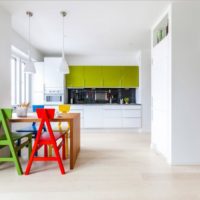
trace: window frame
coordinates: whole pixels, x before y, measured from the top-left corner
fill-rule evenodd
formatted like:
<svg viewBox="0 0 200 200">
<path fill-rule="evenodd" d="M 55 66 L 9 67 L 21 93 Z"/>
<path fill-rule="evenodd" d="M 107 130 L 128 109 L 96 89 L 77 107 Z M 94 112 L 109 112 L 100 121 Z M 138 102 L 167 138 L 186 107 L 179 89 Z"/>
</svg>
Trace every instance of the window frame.
<svg viewBox="0 0 200 200">
<path fill-rule="evenodd" d="M 10 64 L 11 70 L 11 77 L 12 75 L 12 60 L 13 58 L 15 63 L 14 68 L 15 66 L 14 73 L 14 83 L 12 82 L 13 80 L 11 80 L 11 98 L 13 98 L 15 99 L 11 99 L 12 105 L 14 107 L 21 104 L 25 102 L 28 103 L 28 102 L 31 103 L 32 91 L 32 78 L 31 74 L 25 74 L 22 67 L 25 67 L 27 60 L 19 56 L 13 55 L 12 53 L 11 58 L 11 66 Z M 28 82 L 28 87 L 27 85 Z M 23 98 L 22 96 L 23 93 Z M 14 85 L 14 89 L 13 87 Z M 14 93 L 14 97 L 13 96 Z"/>
</svg>

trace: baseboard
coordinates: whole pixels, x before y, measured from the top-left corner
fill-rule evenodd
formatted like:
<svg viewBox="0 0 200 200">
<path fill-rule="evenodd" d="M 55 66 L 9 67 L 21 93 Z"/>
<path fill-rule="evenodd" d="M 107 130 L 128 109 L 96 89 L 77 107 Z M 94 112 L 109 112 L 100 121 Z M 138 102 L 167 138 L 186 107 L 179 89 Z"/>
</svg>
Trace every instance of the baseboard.
<svg viewBox="0 0 200 200">
<path fill-rule="evenodd" d="M 135 129 L 123 128 L 125 129 L 121 128 L 120 129 L 118 128 L 119 129 L 105 128 L 107 129 L 103 128 L 91 128 L 85 129 L 87 128 L 82 128 L 81 131 L 81 133 L 117 133 L 115 134 L 120 133 L 130 133 L 137 134 L 139 133 L 140 135 L 141 131 L 140 129 Z"/>
<path fill-rule="evenodd" d="M 170 165 L 175 166 L 196 166 L 200 165 L 200 160 L 199 162 L 195 162 L 189 161 L 190 162 L 182 161 L 177 161 L 179 162 L 175 161 L 171 161 Z"/>
</svg>

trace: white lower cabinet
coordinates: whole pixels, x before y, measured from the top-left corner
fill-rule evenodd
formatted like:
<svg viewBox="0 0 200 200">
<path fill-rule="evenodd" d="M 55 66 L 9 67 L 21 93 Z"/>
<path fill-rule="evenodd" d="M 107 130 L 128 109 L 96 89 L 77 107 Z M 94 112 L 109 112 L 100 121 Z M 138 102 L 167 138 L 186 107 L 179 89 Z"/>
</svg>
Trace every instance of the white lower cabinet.
<svg viewBox="0 0 200 200">
<path fill-rule="evenodd" d="M 121 109 L 117 108 L 117 109 L 103 108 L 103 114 L 104 116 L 102 117 L 107 118 L 121 118 L 122 114 Z"/>
<path fill-rule="evenodd" d="M 76 106 L 72 105 L 70 111 L 72 113 L 80 113 L 80 118 L 81 128 L 84 128 L 84 110 L 83 106 L 77 106 L 79 105 Z"/>
<path fill-rule="evenodd" d="M 141 118 L 141 109 L 124 109 L 123 108 L 122 113 L 123 118 Z"/>
<path fill-rule="evenodd" d="M 83 120 L 84 124 L 84 128 L 102 128 L 103 126 L 103 111 L 101 106 L 98 106 L 93 105 L 89 106 L 85 106 L 84 109 L 84 118 Z"/>
<path fill-rule="evenodd" d="M 123 118 L 122 121 L 122 127 L 125 128 L 140 128 L 141 126 L 141 118 Z"/>
<path fill-rule="evenodd" d="M 121 118 L 106 118 L 105 117 L 104 122 L 103 126 L 104 124 L 103 128 L 121 128 L 122 127 L 122 123 Z"/>
<path fill-rule="evenodd" d="M 122 114 L 122 111 L 119 106 L 104 106 L 102 110 L 103 110 L 103 127 L 106 128 L 121 128 L 122 124 L 121 118 Z"/>
<path fill-rule="evenodd" d="M 81 117 L 81 128 L 141 128 L 141 106 L 139 105 L 71 105 L 71 109 L 70 112 L 79 113 L 80 113 Z"/>
</svg>

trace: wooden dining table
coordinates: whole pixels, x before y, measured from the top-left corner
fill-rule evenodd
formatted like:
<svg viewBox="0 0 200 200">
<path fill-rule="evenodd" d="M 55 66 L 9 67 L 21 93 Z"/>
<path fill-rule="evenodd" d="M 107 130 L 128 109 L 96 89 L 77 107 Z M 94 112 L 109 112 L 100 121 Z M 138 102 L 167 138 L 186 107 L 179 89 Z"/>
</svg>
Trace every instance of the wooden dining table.
<svg viewBox="0 0 200 200">
<path fill-rule="evenodd" d="M 60 115 L 54 117 L 54 119 L 49 120 L 52 122 L 68 122 L 70 127 L 70 159 L 70 169 L 73 169 L 75 166 L 76 161 L 78 157 L 78 155 L 80 151 L 80 113 L 68 113 Z M 36 122 L 40 122 L 40 120 L 37 116 L 32 113 L 28 113 L 27 117 L 16 117 L 18 116 L 14 113 L 12 117 L 9 121 L 11 123 L 27 123 Z"/>
</svg>

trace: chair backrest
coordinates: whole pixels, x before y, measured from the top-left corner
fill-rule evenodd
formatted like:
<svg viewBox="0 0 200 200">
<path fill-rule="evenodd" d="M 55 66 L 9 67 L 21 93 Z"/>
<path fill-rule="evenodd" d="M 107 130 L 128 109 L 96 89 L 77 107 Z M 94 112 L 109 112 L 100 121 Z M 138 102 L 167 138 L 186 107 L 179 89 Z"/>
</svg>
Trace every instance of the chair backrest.
<svg viewBox="0 0 200 200">
<path fill-rule="evenodd" d="M 58 106 L 59 110 L 59 112 L 66 113 L 70 111 L 70 109 L 71 105 L 67 104 L 62 104 Z"/>
<path fill-rule="evenodd" d="M 8 118 L 9 120 L 12 116 L 12 112 L 13 110 L 9 108 L 2 108 L 4 109 L 0 109 L 0 125 L 4 126 L 3 127 L 4 132 L 6 135 L 7 139 L 11 141 L 11 133 L 10 128 L 8 124 Z"/>
<path fill-rule="evenodd" d="M 2 114 L 0 116 L 0 120 L 1 122 L 3 118 L 6 120 L 10 119 L 12 116 L 12 112 L 13 110 L 9 108 L 2 108 L 4 109 L 0 109 Z"/>
<path fill-rule="evenodd" d="M 53 119 L 55 114 L 55 109 L 47 109 L 43 108 L 40 108 L 36 109 L 36 111 L 38 118 L 42 120 L 41 125 L 40 123 L 40 127 L 43 127 L 44 130 L 45 125 L 44 127 L 45 123 L 47 124 L 47 128 L 49 132 L 52 132 L 51 124 L 50 123 L 50 119 Z"/>
<path fill-rule="evenodd" d="M 53 119 L 55 114 L 55 109 L 49 109 L 40 108 L 36 109 L 36 110 L 38 118 L 42 119 L 46 118 L 45 119 L 47 118 L 48 119 Z"/>
<path fill-rule="evenodd" d="M 36 112 L 36 109 L 40 108 L 44 108 L 44 105 L 32 105 L 32 111 L 35 112 Z"/>
</svg>

